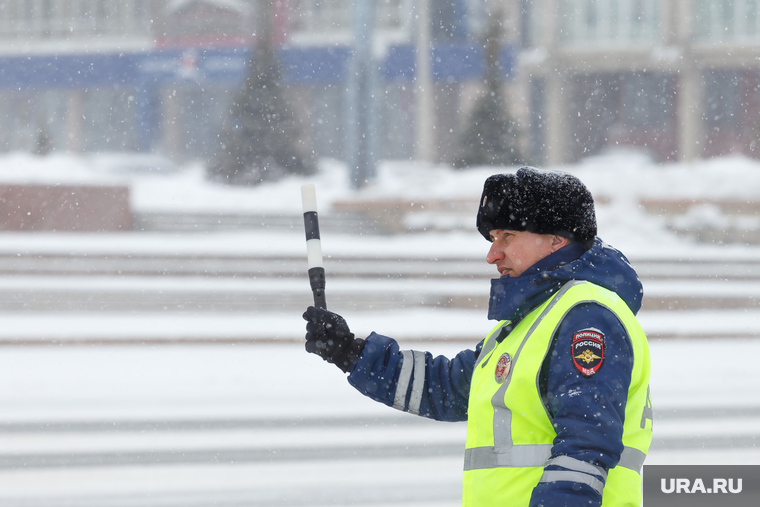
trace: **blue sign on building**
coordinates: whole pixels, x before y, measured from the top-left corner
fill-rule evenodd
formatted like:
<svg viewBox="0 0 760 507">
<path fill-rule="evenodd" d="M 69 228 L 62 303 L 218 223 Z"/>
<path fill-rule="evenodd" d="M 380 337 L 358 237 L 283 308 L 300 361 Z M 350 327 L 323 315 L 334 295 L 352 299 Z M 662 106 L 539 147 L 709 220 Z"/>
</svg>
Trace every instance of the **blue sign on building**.
<svg viewBox="0 0 760 507">
<path fill-rule="evenodd" d="M 235 83 L 242 80 L 251 52 L 250 48 L 214 49 L 193 49 L 161 50 L 145 52 L 83 55 L 27 56 L 0 57 L 0 88 L 25 88 L 50 89 L 92 87 L 120 84 L 138 86 L 146 82 L 163 83 L 187 80 L 217 83 Z M 346 69 L 350 55 L 350 48 L 346 46 L 286 48 L 279 51 L 285 85 L 320 84 L 336 84 L 344 82 Z M 483 56 L 481 47 L 463 44 L 447 44 L 434 47 L 432 56 L 434 79 L 459 82 L 476 79 L 483 73 Z M 386 60 L 378 62 L 385 80 L 411 80 L 414 76 L 416 48 L 410 45 L 398 45 L 388 48 Z M 511 50 L 507 49 L 503 54 L 502 62 L 506 78 L 511 74 L 512 60 Z"/>
<path fill-rule="evenodd" d="M 134 89 L 135 102 L 133 107 L 136 148 L 141 151 L 150 151 L 160 137 L 161 100 L 159 91 L 161 87 L 176 84 L 221 85 L 233 89 L 243 80 L 251 57 L 251 49 L 247 47 L 218 49 L 194 48 L 101 54 L 70 54 L 14 56 L 0 57 L 0 90 L 82 90 L 113 87 L 130 87 Z M 346 82 L 351 50 L 348 46 L 328 46 L 324 47 L 283 47 L 278 50 L 283 82 L 286 86 L 341 86 Z M 477 80 L 484 72 L 484 60 L 482 48 L 463 41 L 459 43 L 437 44 L 431 52 L 434 81 L 450 83 Z M 380 79 L 387 83 L 414 80 L 417 49 L 411 45 L 396 45 L 388 48 L 382 61 L 377 62 Z M 512 70 L 512 51 L 507 47 L 501 56 L 506 78 Z"/>
</svg>

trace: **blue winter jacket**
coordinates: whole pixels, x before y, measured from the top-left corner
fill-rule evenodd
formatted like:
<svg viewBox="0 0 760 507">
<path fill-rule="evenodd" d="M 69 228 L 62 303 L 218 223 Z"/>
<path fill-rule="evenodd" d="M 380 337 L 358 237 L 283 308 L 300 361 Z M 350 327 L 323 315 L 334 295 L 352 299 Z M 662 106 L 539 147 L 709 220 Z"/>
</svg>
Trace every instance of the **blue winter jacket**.
<svg viewBox="0 0 760 507">
<path fill-rule="evenodd" d="M 624 328 L 612 312 L 596 304 L 590 303 L 574 307 L 563 320 L 541 370 L 539 381 L 540 392 L 557 431 L 551 457 L 566 455 L 609 470 L 616 465 L 623 449 L 622 438 L 625 409 L 633 362 L 631 342 Z M 503 277 L 492 280 L 488 317 L 494 320 L 510 320 L 514 325 L 553 294 L 568 280 L 586 280 L 616 292 L 635 314 L 640 310 L 643 293 L 637 274 L 622 253 L 597 238 L 588 252 L 579 243 L 573 243 L 543 259 L 517 277 Z M 464 350 L 451 359 L 415 351 L 416 358 L 424 357 L 424 386 L 421 400 L 414 400 L 413 413 L 441 421 L 467 421 L 468 398 L 473 367 L 483 344 L 482 340 L 474 350 Z M 372 332 L 348 377 L 349 383 L 365 395 L 384 404 L 408 411 L 414 378 L 417 368 L 406 386 L 409 392 L 397 394 L 397 383 L 403 362 L 403 356 L 395 339 Z M 571 482 L 546 482 L 535 487 L 530 507 L 601 506 L 601 495 L 588 485 Z M 573 364 L 571 341 L 573 333 L 593 327 L 604 335 L 606 343 L 605 362 L 595 375 L 587 378 L 579 373 Z M 562 470 L 558 465 L 548 468 Z"/>
</svg>

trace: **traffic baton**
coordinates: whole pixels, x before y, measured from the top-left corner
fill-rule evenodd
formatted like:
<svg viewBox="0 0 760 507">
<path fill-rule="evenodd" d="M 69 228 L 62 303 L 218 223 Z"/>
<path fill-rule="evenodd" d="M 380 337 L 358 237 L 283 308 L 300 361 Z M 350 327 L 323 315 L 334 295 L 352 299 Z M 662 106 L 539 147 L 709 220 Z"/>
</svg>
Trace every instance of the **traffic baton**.
<svg viewBox="0 0 760 507">
<path fill-rule="evenodd" d="M 301 189 L 307 250 L 309 280 L 313 294 L 314 302 L 314 307 L 326 309 L 325 288 L 325 275 L 319 229 L 315 188 L 315 184 L 303 184 Z"/>
</svg>

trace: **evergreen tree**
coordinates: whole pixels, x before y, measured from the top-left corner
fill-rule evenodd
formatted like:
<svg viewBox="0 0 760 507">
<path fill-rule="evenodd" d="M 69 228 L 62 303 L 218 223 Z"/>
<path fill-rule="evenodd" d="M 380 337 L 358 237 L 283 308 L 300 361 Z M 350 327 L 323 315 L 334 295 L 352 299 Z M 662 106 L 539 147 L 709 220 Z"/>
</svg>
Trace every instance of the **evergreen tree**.
<svg viewBox="0 0 760 507">
<path fill-rule="evenodd" d="M 53 150 L 53 143 L 51 138 L 47 127 L 44 122 L 40 122 L 41 127 L 38 127 L 37 132 L 35 151 L 36 154 L 42 156 L 46 156 L 50 154 Z"/>
<path fill-rule="evenodd" d="M 236 185 L 255 185 L 268 180 L 276 180 L 287 174 L 314 174 L 315 168 L 311 158 L 304 157 L 298 147 L 299 130 L 292 110 L 286 101 L 280 83 L 280 72 L 275 53 L 269 44 L 264 43 L 252 54 L 244 84 L 234 98 L 227 117 L 220 133 L 217 151 L 209 162 L 207 173 L 210 179 Z"/>
<path fill-rule="evenodd" d="M 501 166 L 517 164 L 523 162 L 518 147 L 518 127 L 509 114 L 507 102 L 503 98 L 503 73 L 499 58 L 501 46 L 501 16 L 493 15 L 489 24 L 484 41 L 486 66 L 484 83 L 486 93 L 477 100 L 467 126 L 459 141 L 458 152 L 452 161 L 454 167 L 462 168 L 485 165 Z"/>
</svg>

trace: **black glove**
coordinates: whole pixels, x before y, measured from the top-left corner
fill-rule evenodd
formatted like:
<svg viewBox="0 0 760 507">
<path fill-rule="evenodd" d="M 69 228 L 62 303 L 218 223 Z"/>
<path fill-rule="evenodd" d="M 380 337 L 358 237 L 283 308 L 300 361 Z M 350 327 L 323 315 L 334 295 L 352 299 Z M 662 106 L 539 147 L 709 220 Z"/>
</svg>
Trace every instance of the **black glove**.
<svg viewBox="0 0 760 507">
<path fill-rule="evenodd" d="M 326 361 L 335 365 L 345 373 L 355 362 L 359 356 L 364 346 L 364 340 L 355 338 L 350 331 L 346 322 L 340 315 L 321 308 L 310 306 L 302 316 L 307 321 L 306 330 L 306 341 L 305 348 L 307 352 L 317 354 Z"/>
</svg>

